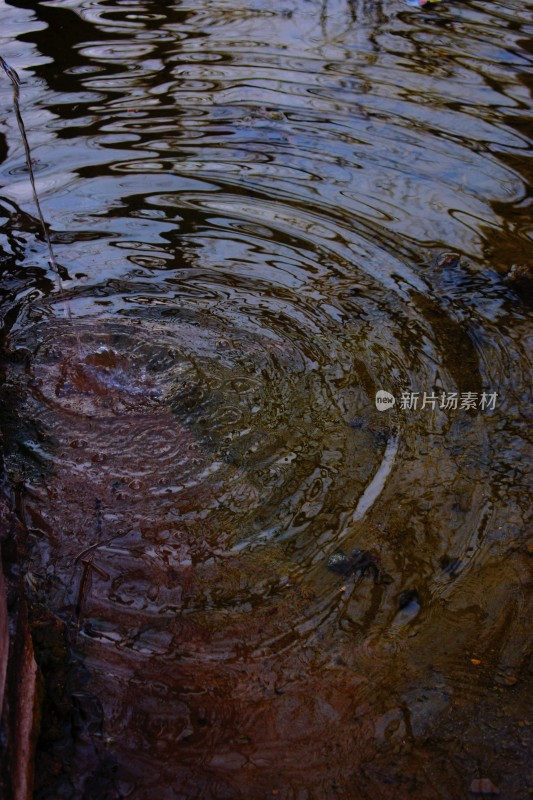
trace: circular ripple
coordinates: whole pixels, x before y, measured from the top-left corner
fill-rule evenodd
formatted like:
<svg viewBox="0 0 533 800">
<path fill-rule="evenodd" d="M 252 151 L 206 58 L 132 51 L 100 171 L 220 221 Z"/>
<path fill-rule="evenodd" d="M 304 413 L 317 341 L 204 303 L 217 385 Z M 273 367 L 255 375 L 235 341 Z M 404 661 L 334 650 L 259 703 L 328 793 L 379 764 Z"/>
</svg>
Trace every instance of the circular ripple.
<svg viewBox="0 0 533 800">
<path fill-rule="evenodd" d="M 63 487 L 61 517 L 82 540 L 87 513 L 93 519 L 95 498 L 106 506 L 109 533 L 141 526 L 143 519 L 158 519 L 173 527 L 182 518 L 208 520 L 212 545 L 230 552 L 274 539 L 289 540 L 309 536 L 308 545 L 316 554 L 318 541 L 335 535 L 330 520 L 332 506 L 354 508 L 384 456 L 388 433 L 373 428 L 367 392 L 359 378 L 351 348 L 334 345 L 325 332 L 313 342 L 301 322 L 294 321 L 290 338 L 281 338 L 286 323 L 278 313 L 271 326 L 251 331 L 238 324 L 237 316 L 195 312 L 159 315 L 154 311 L 142 319 L 56 320 L 54 325 L 38 325 L 11 339 L 12 350 L 33 353 L 26 371 L 14 364 L 10 379 L 24 397 L 26 416 L 34 420 L 35 429 L 25 444 L 41 467 L 45 462 L 57 480 L 83 483 L 84 504 L 75 486 Z M 326 364 L 333 356 L 339 363 Z"/>
</svg>

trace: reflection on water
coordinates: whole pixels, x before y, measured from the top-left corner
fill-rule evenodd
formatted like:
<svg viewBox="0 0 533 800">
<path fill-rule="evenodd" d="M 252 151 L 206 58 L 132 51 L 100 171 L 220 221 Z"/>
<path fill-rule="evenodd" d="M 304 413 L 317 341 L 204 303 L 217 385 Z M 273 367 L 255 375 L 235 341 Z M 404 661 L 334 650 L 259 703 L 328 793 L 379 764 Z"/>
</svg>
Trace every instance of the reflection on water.
<svg viewBox="0 0 533 800">
<path fill-rule="evenodd" d="M 527 268 L 532 234 L 528 197 L 531 36 L 531 1 L 440 3 L 423 12 L 396 1 L 334 0 L 276 5 L 254 0 L 245 5 L 78 0 L 41 3 L 11 0 L 2 9 L 1 55 L 22 75 L 22 104 L 42 204 L 65 280 L 59 293 L 36 218 L 7 82 L 0 84 L 3 126 L 0 204 L 4 358 L 3 427 L 8 466 L 28 535 L 28 587 L 35 601 L 65 632 L 74 658 L 66 670 L 62 722 L 46 723 L 39 758 L 36 797 L 229 798 L 463 798 L 474 780 L 488 778 L 509 797 L 522 798 L 530 791 L 531 617 L 527 415 L 530 392 L 527 279 L 518 286 L 504 279 L 514 263 Z M 424 394 L 478 398 L 472 410 L 422 400 Z M 379 389 L 395 395 L 395 407 L 380 412 L 374 401 Z M 402 408 L 402 392 L 420 394 L 417 409 Z M 498 394 L 492 407 L 480 408 L 481 394 Z M 53 679 L 47 642 L 40 656 Z"/>
</svg>

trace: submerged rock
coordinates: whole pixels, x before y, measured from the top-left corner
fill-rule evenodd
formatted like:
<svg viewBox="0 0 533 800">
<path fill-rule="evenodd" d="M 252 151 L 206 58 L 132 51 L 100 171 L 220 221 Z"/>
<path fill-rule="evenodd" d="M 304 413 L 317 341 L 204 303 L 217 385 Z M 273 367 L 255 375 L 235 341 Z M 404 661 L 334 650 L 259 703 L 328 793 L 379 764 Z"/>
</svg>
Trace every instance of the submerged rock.
<svg viewBox="0 0 533 800">
<path fill-rule="evenodd" d="M 525 264 L 513 264 L 509 272 L 506 277 L 506 282 L 513 284 L 528 284 L 531 286 L 533 283 L 533 265 L 524 263 Z"/>
<path fill-rule="evenodd" d="M 473 779 L 469 790 L 471 794 L 477 794 L 487 796 L 494 796 L 500 794 L 499 788 L 493 784 L 491 780 L 486 778 Z"/>
<path fill-rule="evenodd" d="M 350 556 L 346 555 L 341 549 L 329 556 L 327 563 L 327 569 L 345 577 L 352 575 L 358 575 L 362 576 L 369 572 L 372 573 L 375 583 L 386 583 L 392 580 L 383 570 L 377 556 L 368 551 L 355 549 Z"/>
<path fill-rule="evenodd" d="M 454 268 L 460 265 L 460 254 L 453 252 L 446 252 L 439 255 L 436 260 L 436 266 L 443 269 L 450 268 Z"/>
</svg>

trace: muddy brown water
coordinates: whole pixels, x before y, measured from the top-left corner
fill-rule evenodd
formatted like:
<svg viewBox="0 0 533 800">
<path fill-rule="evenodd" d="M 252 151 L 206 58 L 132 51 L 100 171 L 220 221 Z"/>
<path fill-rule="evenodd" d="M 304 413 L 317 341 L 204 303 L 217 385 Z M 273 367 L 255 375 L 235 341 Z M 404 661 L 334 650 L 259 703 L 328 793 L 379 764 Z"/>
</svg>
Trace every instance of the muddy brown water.
<svg viewBox="0 0 533 800">
<path fill-rule="evenodd" d="M 0 212 L 3 374 L 2 425 L 7 466 L 26 533 L 28 593 L 36 609 L 36 636 L 49 696 L 37 762 L 36 798 L 214 799 L 467 798 L 473 781 L 486 778 L 507 798 L 527 798 L 533 789 L 530 465 L 530 247 L 532 2 L 442 2 L 422 11 L 398 1 L 228 3 L 8 0 L 0 10 L 0 52 L 22 77 L 21 98 L 38 188 L 63 280 L 60 293 L 40 234 L 7 81 L 1 83 Z M 333 554 L 363 550 L 379 569 L 328 570 Z M 395 406 L 379 411 L 374 398 L 380 389 L 395 396 Z M 402 393 L 419 393 L 417 408 L 402 408 Z M 41 634 L 46 625 L 55 631 L 55 644 Z"/>
</svg>

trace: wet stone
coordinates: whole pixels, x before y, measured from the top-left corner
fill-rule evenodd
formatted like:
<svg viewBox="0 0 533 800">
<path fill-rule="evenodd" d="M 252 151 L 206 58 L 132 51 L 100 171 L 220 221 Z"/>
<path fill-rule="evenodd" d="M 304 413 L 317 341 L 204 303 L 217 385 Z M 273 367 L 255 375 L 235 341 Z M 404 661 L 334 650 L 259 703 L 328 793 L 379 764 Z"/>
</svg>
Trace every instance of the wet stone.
<svg viewBox="0 0 533 800">
<path fill-rule="evenodd" d="M 510 687 L 514 686 L 518 682 L 518 678 L 511 672 L 499 672 L 495 678 L 495 682 L 500 686 L 506 687 Z"/>
<path fill-rule="evenodd" d="M 383 571 L 378 557 L 368 551 L 360 550 L 353 550 L 350 556 L 346 555 L 341 549 L 329 556 L 326 566 L 328 570 L 336 573 L 345 577 L 356 575 L 363 576 L 368 573 L 372 575 L 375 583 L 386 583 L 391 581 L 390 577 Z"/>
<path fill-rule="evenodd" d="M 506 282 L 513 284 L 528 286 L 533 286 L 533 265 L 524 263 L 522 264 L 513 264 L 509 272 L 506 277 Z"/>
<path fill-rule="evenodd" d="M 469 793 L 484 796 L 495 796 L 501 794 L 499 789 L 489 778 L 480 778 L 473 780 L 470 786 Z"/>
<path fill-rule="evenodd" d="M 447 252 L 439 255 L 436 261 L 436 266 L 440 268 L 449 268 L 456 267 L 460 265 L 460 254 L 453 252 Z"/>
</svg>

